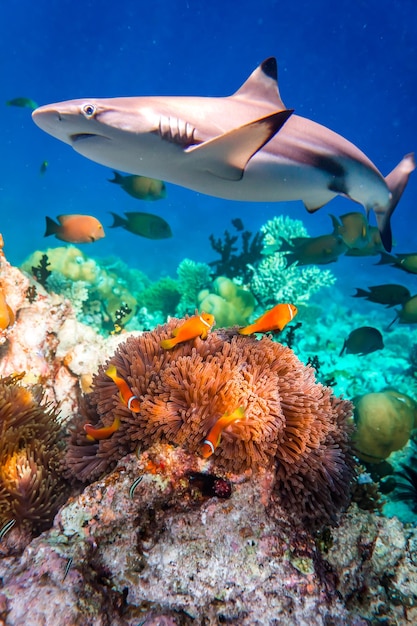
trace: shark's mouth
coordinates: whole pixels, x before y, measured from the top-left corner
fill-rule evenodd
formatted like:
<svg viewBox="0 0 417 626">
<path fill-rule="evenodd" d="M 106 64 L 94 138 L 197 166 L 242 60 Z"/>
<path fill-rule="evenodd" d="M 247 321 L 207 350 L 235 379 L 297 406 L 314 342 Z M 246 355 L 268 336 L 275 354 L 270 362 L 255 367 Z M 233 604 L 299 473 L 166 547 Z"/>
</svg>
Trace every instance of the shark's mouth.
<svg viewBox="0 0 417 626">
<path fill-rule="evenodd" d="M 88 139 L 97 138 L 105 138 L 101 135 L 100 135 L 93 133 L 77 133 L 70 136 L 70 138 L 71 142 L 74 143 Z"/>
</svg>

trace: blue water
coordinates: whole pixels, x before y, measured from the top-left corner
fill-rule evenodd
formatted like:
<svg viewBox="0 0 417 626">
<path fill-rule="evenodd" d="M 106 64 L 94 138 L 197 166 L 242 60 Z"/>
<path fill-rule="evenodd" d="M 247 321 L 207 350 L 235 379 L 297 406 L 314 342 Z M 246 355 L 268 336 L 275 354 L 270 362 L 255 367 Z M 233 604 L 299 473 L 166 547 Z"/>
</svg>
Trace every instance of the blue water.
<svg viewBox="0 0 417 626">
<path fill-rule="evenodd" d="M 54 238 L 44 239 L 44 216 L 78 212 L 96 215 L 108 229 L 106 239 L 83 247 L 86 253 L 98 257 L 114 254 L 153 277 L 171 273 L 185 256 L 201 262 L 216 258 L 207 239 L 210 233 L 221 235 L 233 217 L 241 217 L 246 227 L 255 230 L 273 216 L 284 212 L 304 221 L 311 236 L 330 231 L 328 212 L 342 214 L 358 207 L 345 199 L 337 199 L 315 215 L 309 215 L 300 202 L 288 204 L 251 204 L 222 201 L 168 184 L 167 199 L 154 203 L 136 201 L 108 181 L 111 171 L 76 154 L 71 148 L 40 131 L 32 122 L 29 110 L 5 106 L 4 101 L 17 96 L 28 96 L 40 104 L 81 97 L 104 97 L 154 94 L 220 96 L 234 92 L 261 60 L 272 55 L 278 58 L 280 91 L 284 102 L 298 113 L 331 128 L 358 145 L 386 175 L 406 153 L 417 149 L 417 4 L 415 0 L 299 1 L 287 3 L 269 0 L 231 2 L 161 1 L 77 2 L 66 0 L 54 3 L 45 0 L 9 2 L 2 7 L 1 29 L 0 180 L 0 231 L 4 235 L 7 257 L 18 265 L 34 250 L 62 244 Z M 111 220 L 109 211 L 153 211 L 169 221 L 175 234 L 171 240 L 149 241 L 132 235 L 120 229 L 108 230 Z M 417 176 L 415 172 L 393 218 L 393 228 L 398 252 L 417 252 Z M 341 276 L 361 271 L 372 277 L 374 258 L 362 260 L 346 259 L 331 268 Z M 50 165 L 42 177 L 38 170 L 45 159 Z M 386 282 L 380 273 L 374 282 Z"/>
</svg>

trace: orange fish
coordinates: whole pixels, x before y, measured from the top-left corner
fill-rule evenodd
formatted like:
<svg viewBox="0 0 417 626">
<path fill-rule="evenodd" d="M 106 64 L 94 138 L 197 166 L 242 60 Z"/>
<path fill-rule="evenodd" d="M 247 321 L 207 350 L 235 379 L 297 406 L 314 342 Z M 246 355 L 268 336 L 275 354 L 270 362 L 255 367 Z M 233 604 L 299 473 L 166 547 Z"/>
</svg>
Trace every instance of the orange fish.
<svg viewBox="0 0 417 626">
<path fill-rule="evenodd" d="M 218 419 L 209 432 L 206 439 L 205 439 L 201 448 L 201 455 L 205 458 L 210 457 L 218 446 L 220 442 L 222 432 L 227 426 L 244 418 L 245 412 L 243 407 L 239 407 L 231 414 L 226 413 Z"/>
<path fill-rule="evenodd" d="M 5 296 L 2 288 L 0 288 L 0 330 L 4 330 L 13 324 L 15 320 L 15 317 L 13 312 L 9 305 L 7 304 Z"/>
<path fill-rule="evenodd" d="M 112 424 L 108 427 L 96 428 L 90 424 L 85 424 L 83 428 L 87 435 L 87 439 L 91 441 L 100 440 L 109 438 L 112 434 L 118 430 L 120 426 L 120 420 L 118 416 L 116 416 Z"/>
<path fill-rule="evenodd" d="M 51 218 L 46 217 L 46 226 L 45 237 L 55 235 L 57 239 L 67 242 L 76 244 L 85 243 L 91 243 L 104 237 L 105 235 L 103 227 L 99 220 L 93 216 L 76 214 L 69 214 L 67 215 L 59 215 L 57 219 L 59 223 L 54 222 Z"/>
<path fill-rule="evenodd" d="M 106 371 L 106 375 L 111 378 L 118 388 L 120 397 L 123 402 L 131 412 L 138 413 L 140 410 L 140 404 L 137 396 L 133 394 L 129 386 L 124 379 L 118 376 L 116 367 L 114 365 L 110 365 Z"/>
<path fill-rule="evenodd" d="M 278 330 L 282 331 L 287 324 L 294 318 L 298 311 L 297 307 L 292 304 L 286 303 L 284 304 L 279 304 L 267 311 L 253 322 L 253 323 L 245 327 L 241 328 L 238 332 L 243 335 L 249 335 L 258 332 L 265 332 Z"/>
<path fill-rule="evenodd" d="M 165 349 L 171 349 L 178 344 L 195 338 L 199 336 L 203 339 L 206 339 L 210 330 L 215 323 L 214 315 L 203 312 L 199 315 L 197 311 L 196 314 L 187 320 L 178 328 L 174 329 L 172 333 L 173 337 L 169 339 L 163 340 L 160 343 L 161 347 Z"/>
</svg>

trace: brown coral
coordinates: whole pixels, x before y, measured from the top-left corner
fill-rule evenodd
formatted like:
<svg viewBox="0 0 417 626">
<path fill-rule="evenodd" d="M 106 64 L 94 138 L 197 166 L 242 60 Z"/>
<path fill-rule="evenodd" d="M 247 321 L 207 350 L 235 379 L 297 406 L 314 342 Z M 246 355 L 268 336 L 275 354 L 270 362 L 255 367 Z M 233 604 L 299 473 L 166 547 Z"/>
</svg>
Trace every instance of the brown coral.
<svg viewBox="0 0 417 626">
<path fill-rule="evenodd" d="M 198 339 L 178 346 L 172 351 L 161 350 L 160 341 L 170 336 L 182 320 L 172 320 L 167 324 L 141 336 L 129 338 L 100 370 L 94 381 L 94 392 L 88 396 L 86 420 L 97 426 L 109 426 L 118 415 L 122 427 L 108 439 L 93 443 L 87 440 L 80 424 L 73 436 L 67 456 L 68 467 L 80 480 L 91 480 L 110 468 L 121 457 L 139 446 L 142 450 L 157 441 L 180 445 L 190 452 L 199 454 L 202 443 L 212 426 L 223 414 L 232 412 L 241 405 L 245 410 L 245 419 L 234 423 L 225 430 L 212 458 L 215 469 L 237 472 L 277 465 L 277 485 L 283 498 L 307 516 L 321 516 L 333 520 L 336 511 L 346 503 L 352 468 L 348 421 L 351 411 L 351 403 L 333 397 L 331 389 L 315 382 L 313 368 L 302 364 L 290 349 L 265 337 L 260 340 L 239 335 L 233 330 L 221 329 L 210 334 L 207 340 Z M 114 364 L 120 376 L 126 380 L 141 404 L 140 414 L 130 412 L 120 398 L 116 386 L 105 373 L 109 363 Z"/>
<path fill-rule="evenodd" d="M 60 428 L 55 410 L 49 404 L 43 404 L 41 391 L 37 388 L 30 390 L 17 383 L 22 376 L 14 375 L 0 379 L 0 527 L 12 520 L 19 526 L 32 533 L 40 532 L 50 524 L 58 508 L 66 495 L 61 470 L 62 450 L 59 445 Z"/>
</svg>

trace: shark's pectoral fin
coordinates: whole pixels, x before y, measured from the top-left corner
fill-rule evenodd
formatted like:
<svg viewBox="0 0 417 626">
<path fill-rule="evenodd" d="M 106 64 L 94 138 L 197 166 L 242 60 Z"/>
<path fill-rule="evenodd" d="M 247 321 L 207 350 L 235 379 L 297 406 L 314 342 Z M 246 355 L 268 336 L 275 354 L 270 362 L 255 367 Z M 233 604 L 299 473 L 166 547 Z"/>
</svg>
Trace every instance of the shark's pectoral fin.
<svg viewBox="0 0 417 626">
<path fill-rule="evenodd" d="M 330 190 L 322 189 L 323 190 L 318 190 L 310 195 L 308 198 L 303 200 L 304 205 L 308 212 L 313 213 L 321 208 L 334 198 L 336 194 Z"/>
<path fill-rule="evenodd" d="M 246 165 L 253 155 L 261 149 L 281 128 L 292 114 L 294 110 L 284 110 L 259 119 L 234 129 L 199 145 L 187 149 L 186 152 L 193 161 L 193 167 L 210 173 L 214 176 L 227 180 L 237 181 L 242 178 Z"/>
</svg>

